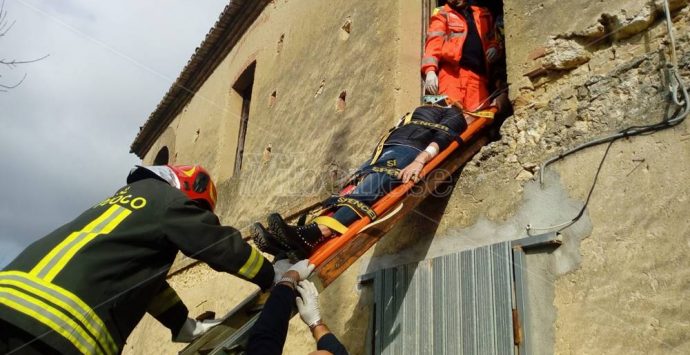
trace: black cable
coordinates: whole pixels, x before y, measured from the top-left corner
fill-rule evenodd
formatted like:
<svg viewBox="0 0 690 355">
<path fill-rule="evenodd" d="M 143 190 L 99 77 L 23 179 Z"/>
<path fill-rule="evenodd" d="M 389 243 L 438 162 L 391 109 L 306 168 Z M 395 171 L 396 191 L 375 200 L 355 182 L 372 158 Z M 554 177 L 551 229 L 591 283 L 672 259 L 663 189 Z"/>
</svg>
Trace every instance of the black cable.
<svg viewBox="0 0 690 355">
<path fill-rule="evenodd" d="M 600 171 L 612 145 L 618 139 L 653 133 L 662 130 L 673 127 L 684 121 L 690 111 L 690 96 L 687 90 L 678 76 L 677 72 L 673 74 L 678 78 L 679 86 L 678 90 L 683 97 L 682 106 L 680 105 L 670 119 L 666 119 L 660 122 L 647 125 L 642 125 L 630 126 L 620 130 L 614 134 L 579 145 L 545 162 L 540 170 L 540 183 L 543 183 L 543 172 L 548 165 L 580 150 L 608 142 L 609 144 L 599 165 L 584 205 L 576 216 L 571 221 L 546 228 L 533 228 L 529 224 L 527 228 L 528 232 L 533 229 L 548 230 L 558 228 L 557 233 L 571 226 L 583 216 L 597 182 Z"/>
<path fill-rule="evenodd" d="M 616 139 L 610 141 L 600 162 L 595 175 L 591 186 L 584 204 L 576 216 L 569 222 L 561 228 L 557 230 L 557 234 L 558 233 L 569 227 L 576 222 L 583 216 L 591 197 L 597 182 L 598 178 L 608 154 L 611 147 L 616 140 Z"/>
</svg>

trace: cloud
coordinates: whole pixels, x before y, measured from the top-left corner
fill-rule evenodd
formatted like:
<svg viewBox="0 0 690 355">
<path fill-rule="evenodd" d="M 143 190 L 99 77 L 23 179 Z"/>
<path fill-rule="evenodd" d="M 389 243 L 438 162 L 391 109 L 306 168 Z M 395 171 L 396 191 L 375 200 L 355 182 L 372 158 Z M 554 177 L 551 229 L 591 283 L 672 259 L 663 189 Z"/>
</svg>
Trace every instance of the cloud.
<svg viewBox="0 0 690 355">
<path fill-rule="evenodd" d="M 16 89 L 0 94 L 0 147 L 4 186 L 3 195 L 0 199 L 0 238 L 3 255 L 16 254 L 17 250 L 68 221 L 124 184 L 126 173 L 139 160 L 129 152 L 129 146 L 141 126 L 163 96 L 218 17 L 227 1 L 216 0 L 200 2 L 151 0 L 143 2 L 130 0 L 115 2 L 27 0 L 8 0 L 6 4 L 7 15 L 17 22 L 7 36 L 0 38 L 1 56 L 28 59 L 50 54 L 45 60 L 8 70 L 0 67 L 1 79 L 27 75 L 25 82 Z"/>
</svg>

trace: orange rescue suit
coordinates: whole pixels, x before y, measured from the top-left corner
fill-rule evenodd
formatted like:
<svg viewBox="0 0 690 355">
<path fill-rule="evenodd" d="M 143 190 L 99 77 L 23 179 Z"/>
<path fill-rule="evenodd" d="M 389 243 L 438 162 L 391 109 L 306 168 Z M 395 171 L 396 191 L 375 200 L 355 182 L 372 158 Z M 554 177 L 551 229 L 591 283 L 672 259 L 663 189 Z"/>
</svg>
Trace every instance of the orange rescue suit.
<svg viewBox="0 0 690 355">
<path fill-rule="evenodd" d="M 452 99 L 461 103 L 465 109 L 472 111 L 479 109 L 489 96 L 488 89 L 488 74 L 478 74 L 461 67 L 459 64 L 468 30 L 468 26 L 464 16 L 447 4 L 435 9 L 431 18 L 426 40 L 424 56 L 422 60 L 421 70 L 424 75 L 430 71 L 438 72 L 439 84 L 439 94 L 446 94 Z M 498 51 L 498 44 L 495 38 L 492 16 L 488 9 L 471 5 L 472 12 L 478 33 L 481 40 L 484 56 L 489 48 L 494 48 Z M 489 72 L 488 61 L 485 56 L 484 61 L 487 65 L 487 73 Z"/>
</svg>

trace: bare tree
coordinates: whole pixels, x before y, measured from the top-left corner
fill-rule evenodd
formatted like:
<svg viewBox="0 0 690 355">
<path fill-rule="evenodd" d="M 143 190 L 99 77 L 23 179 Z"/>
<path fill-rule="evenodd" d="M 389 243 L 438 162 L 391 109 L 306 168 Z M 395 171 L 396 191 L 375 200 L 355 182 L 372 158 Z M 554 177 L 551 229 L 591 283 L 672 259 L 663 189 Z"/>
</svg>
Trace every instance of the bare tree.
<svg viewBox="0 0 690 355">
<path fill-rule="evenodd" d="M 0 38 L 5 37 L 15 24 L 17 20 L 10 21 L 8 18 L 8 13 L 5 7 L 5 0 L 2 0 L 0 7 Z M 45 55 L 39 58 L 27 60 L 23 60 L 0 58 L 0 67 L 3 67 L 12 70 L 20 65 L 36 62 L 46 58 L 50 55 Z M 3 75 L 0 72 L 0 92 L 6 92 L 17 87 L 23 83 L 27 76 L 25 72 L 20 80 L 12 84 L 3 83 L 1 80 Z"/>
</svg>

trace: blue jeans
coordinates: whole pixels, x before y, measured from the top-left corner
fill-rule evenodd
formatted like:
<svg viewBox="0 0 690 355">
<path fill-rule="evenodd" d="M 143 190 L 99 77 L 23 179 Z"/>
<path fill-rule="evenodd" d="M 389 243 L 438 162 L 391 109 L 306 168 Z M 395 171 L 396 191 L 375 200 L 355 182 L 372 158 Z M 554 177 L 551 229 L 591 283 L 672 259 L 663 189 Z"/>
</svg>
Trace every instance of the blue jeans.
<svg viewBox="0 0 690 355">
<path fill-rule="evenodd" d="M 354 190 L 346 196 L 362 202 L 369 206 L 373 205 L 374 202 L 397 186 L 401 184 L 401 180 L 384 173 L 371 172 L 362 179 Z M 402 169 L 414 161 L 420 151 L 412 147 L 400 145 L 392 145 L 390 146 L 385 146 L 375 165 L 393 167 Z M 350 207 L 340 207 L 332 217 L 344 225 L 347 226 L 360 218 Z M 359 168 L 364 170 L 370 166 L 369 161 Z M 386 162 L 395 160 L 395 164 L 387 165 Z"/>
</svg>

